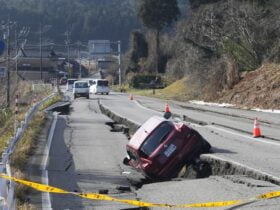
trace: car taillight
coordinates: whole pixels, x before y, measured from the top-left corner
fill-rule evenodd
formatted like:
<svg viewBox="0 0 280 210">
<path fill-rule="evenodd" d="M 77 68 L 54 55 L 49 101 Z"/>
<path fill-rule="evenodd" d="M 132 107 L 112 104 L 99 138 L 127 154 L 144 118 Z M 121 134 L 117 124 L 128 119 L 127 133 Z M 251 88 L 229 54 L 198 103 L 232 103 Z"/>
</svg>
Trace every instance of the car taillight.
<svg viewBox="0 0 280 210">
<path fill-rule="evenodd" d="M 145 168 L 152 164 L 152 161 L 144 158 L 141 158 L 142 166 L 144 168 Z"/>
<path fill-rule="evenodd" d="M 178 132 L 181 132 L 183 127 L 184 127 L 184 123 L 178 123 L 174 124 L 175 128 Z"/>
<path fill-rule="evenodd" d="M 149 163 L 146 163 L 142 164 L 142 167 L 145 168 L 150 165 Z"/>
</svg>

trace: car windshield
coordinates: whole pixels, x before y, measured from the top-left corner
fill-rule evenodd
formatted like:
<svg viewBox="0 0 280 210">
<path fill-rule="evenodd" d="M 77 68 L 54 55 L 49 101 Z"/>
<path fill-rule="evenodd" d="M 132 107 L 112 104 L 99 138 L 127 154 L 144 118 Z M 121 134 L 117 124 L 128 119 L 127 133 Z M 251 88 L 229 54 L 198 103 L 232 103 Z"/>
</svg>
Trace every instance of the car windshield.
<svg viewBox="0 0 280 210">
<path fill-rule="evenodd" d="M 89 85 L 85 82 L 81 83 L 80 81 L 79 83 L 75 83 L 75 88 L 87 88 L 88 86 Z"/>
<path fill-rule="evenodd" d="M 154 150 L 163 142 L 173 129 L 174 128 L 172 123 L 168 121 L 166 121 L 158 126 L 152 133 L 152 134 L 148 136 L 144 143 L 142 145 L 140 149 L 140 155 L 143 156 L 147 157 L 151 155 Z"/>
<path fill-rule="evenodd" d="M 95 84 L 95 81 L 91 80 L 89 80 L 89 84 L 91 85 Z"/>
<path fill-rule="evenodd" d="M 78 81 L 76 80 L 68 80 L 68 84 L 72 85 L 72 83 L 73 85 L 75 81 Z"/>
<path fill-rule="evenodd" d="M 98 86 L 108 86 L 108 81 L 106 80 L 98 80 L 97 83 Z"/>
</svg>

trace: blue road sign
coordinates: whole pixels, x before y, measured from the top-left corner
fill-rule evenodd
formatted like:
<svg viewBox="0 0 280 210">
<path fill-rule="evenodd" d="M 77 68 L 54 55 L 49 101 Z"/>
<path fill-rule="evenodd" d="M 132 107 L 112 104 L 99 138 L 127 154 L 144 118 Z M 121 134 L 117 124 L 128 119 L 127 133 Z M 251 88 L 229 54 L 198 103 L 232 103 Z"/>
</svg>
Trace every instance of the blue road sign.
<svg viewBox="0 0 280 210">
<path fill-rule="evenodd" d="M 5 42 L 1 40 L 0 41 L 0 55 L 4 53 L 3 52 L 5 51 Z"/>
</svg>

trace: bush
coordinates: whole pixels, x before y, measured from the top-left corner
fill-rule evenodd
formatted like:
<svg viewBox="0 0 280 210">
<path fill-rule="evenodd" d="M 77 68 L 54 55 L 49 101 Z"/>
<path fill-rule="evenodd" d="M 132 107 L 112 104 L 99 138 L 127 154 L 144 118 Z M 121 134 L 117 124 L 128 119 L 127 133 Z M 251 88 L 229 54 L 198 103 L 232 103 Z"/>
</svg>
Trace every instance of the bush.
<svg viewBox="0 0 280 210">
<path fill-rule="evenodd" d="M 12 111 L 10 109 L 6 108 L 1 108 L 0 106 L 0 126 L 2 127 L 7 120 L 11 117 L 12 113 Z"/>
<path fill-rule="evenodd" d="M 129 85 L 130 87 L 135 88 L 141 89 L 152 88 L 163 88 L 164 86 L 162 82 L 162 80 L 160 76 L 154 75 L 136 75 L 132 77 L 130 82 Z"/>
</svg>

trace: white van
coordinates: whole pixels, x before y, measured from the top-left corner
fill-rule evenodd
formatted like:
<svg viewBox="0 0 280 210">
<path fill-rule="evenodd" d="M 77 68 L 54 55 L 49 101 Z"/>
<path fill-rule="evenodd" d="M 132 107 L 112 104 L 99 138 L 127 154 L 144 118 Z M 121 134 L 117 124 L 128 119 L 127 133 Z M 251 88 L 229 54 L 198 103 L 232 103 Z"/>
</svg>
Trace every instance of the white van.
<svg viewBox="0 0 280 210">
<path fill-rule="evenodd" d="M 105 79 L 97 79 L 93 81 L 92 82 L 92 83 L 90 87 L 90 93 L 95 94 L 104 94 L 108 95 L 110 91 L 109 86 L 109 81 Z"/>
<path fill-rule="evenodd" d="M 87 81 L 75 81 L 73 85 L 73 91 L 74 99 L 76 99 L 78 97 L 87 97 L 85 98 L 89 99 L 89 86 Z"/>
<path fill-rule="evenodd" d="M 69 79 L 67 80 L 66 89 L 68 91 L 72 91 L 74 82 L 78 80 L 76 79 Z"/>
</svg>

